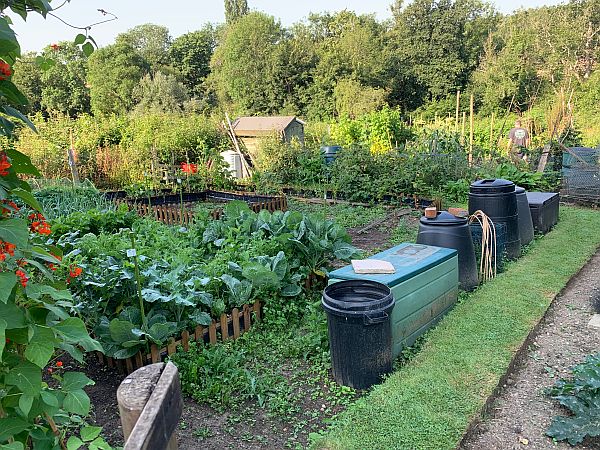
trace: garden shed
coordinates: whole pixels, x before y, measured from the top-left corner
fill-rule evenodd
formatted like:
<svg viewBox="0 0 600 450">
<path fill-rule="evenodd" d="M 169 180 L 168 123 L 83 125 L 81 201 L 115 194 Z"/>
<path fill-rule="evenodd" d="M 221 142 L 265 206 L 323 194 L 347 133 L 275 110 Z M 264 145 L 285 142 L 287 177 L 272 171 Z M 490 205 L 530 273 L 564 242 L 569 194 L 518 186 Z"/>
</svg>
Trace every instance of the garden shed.
<svg viewBox="0 0 600 450">
<path fill-rule="evenodd" d="M 290 143 L 294 137 L 303 145 L 304 143 L 304 122 L 295 116 L 269 116 L 265 117 L 257 116 L 252 117 L 240 117 L 233 122 L 232 127 L 235 133 L 236 137 L 240 139 L 248 150 L 250 154 L 255 155 L 257 146 L 260 139 L 269 136 L 277 135 L 284 141 Z"/>
</svg>

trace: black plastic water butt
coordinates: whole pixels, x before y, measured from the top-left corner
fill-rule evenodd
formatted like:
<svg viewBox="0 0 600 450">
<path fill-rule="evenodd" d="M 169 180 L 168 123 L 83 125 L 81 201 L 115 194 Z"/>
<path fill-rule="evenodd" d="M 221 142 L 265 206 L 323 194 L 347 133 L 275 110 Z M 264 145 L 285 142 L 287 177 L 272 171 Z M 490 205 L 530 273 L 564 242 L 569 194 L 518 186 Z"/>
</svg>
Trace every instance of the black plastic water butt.
<svg viewBox="0 0 600 450">
<path fill-rule="evenodd" d="M 322 299 L 322 305 L 327 314 L 331 358 L 334 379 L 339 384 L 359 389 L 366 389 L 381 381 L 382 375 L 392 372 L 392 343 L 390 315 L 395 303 L 391 289 L 381 283 L 365 280 L 349 280 L 335 283 L 325 288 Z"/>
<path fill-rule="evenodd" d="M 422 244 L 440 247 L 456 249 L 458 252 L 459 280 L 461 289 L 469 291 L 475 288 L 478 284 L 478 272 L 473 242 L 470 229 L 467 218 L 463 218 L 457 217 L 445 211 L 440 211 L 435 218 L 431 218 L 421 217 L 420 222 L 417 243 Z"/>
<path fill-rule="evenodd" d="M 514 183 L 504 179 L 486 179 L 473 182 L 470 187 L 469 198 L 469 214 L 473 214 L 476 210 L 482 210 L 495 223 L 504 223 L 506 227 L 506 257 L 509 259 L 515 259 L 520 256 L 521 246 L 519 231 L 518 211 L 517 200 Z"/>
<path fill-rule="evenodd" d="M 337 153 L 343 148 L 340 146 L 322 146 L 320 149 L 323 156 L 326 164 L 330 164 L 334 161 L 337 156 Z"/>
<path fill-rule="evenodd" d="M 516 192 L 518 211 L 519 235 L 522 246 L 528 245 L 534 238 L 534 230 L 531 212 L 529 206 L 526 190 L 516 185 L 515 194 Z"/>
</svg>

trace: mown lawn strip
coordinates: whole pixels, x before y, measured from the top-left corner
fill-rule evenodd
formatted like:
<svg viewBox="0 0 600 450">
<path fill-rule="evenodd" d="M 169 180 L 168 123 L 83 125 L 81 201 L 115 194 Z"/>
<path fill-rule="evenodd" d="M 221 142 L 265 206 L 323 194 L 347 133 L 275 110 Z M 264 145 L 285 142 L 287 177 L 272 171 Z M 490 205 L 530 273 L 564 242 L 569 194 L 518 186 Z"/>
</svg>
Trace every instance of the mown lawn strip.
<svg viewBox="0 0 600 450">
<path fill-rule="evenodd" d="M 600 244 L 600 212 L 563 206 L 559 223 L 551 233 L 533 243 L 527 254 L 516 262 L 509 265 L 505 272 L 470 295 L 453 310 L 428 337 L 420 353 L 408 364 L 350 407 L 335 420 L 328 433 L 314 444 L 314 448 L 339 449 L 454 449 L 466 430 L 471 420 L 477 415 L 507 369 L 512 358 L 536 323 L 541 319 L 553 299 L 596 250 Z"/>
</svg>

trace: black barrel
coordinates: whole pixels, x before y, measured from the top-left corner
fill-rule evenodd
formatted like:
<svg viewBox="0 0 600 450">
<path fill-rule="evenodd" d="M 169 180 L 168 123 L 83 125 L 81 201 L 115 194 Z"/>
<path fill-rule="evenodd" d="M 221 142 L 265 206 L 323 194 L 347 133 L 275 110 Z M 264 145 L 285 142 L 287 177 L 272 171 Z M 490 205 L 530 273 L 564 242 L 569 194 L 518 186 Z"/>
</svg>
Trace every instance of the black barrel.
<svg viewBox="0 0 600 450">
<path fill-rule="evenodd" d="M 485 179 L 473 182 L 470 187 L 469 200 L 469 214 L 473 214 L 476 210 L 482 210 L 495 223 L 504 223 L 506 227 L 506 257 L 509 259 L 515 259 L 520 256 L 521 246 L 519 231 L 518 211 L 517 200 L 514 183 L 510 181 L 502 179 Z"/>
<path fill-rule="evenodd" d="M 528 245 L 534 238 L 534 230 L 531 211 L 530 210 L 526 190 L 516 185 L 515 194 L 516 192 L 518 211 L 519 235 L 522 246 Z"/>
<path fill-rule="evenodd" d="M 335 283 L 325 288 L 322 299 L 322 305 L 327 314 L 331 358 L 334 379 L 339 384 L 359 389 L 366 389 L 381 381 L 382 375 L 392 372 L 392 345 L 390 315 L 395 303 L 391 290 L 383 284 L 366 280 L 350 280 Z"/>
<path fill-rule="evenodd" d="M 506 227 L 504 223 L 496 223 L 494 226 L 496 238 L 496 244 L 494 252 L 496 256 L 496 267 L 498 272 L 503 272 L 503 263 L 505 258 L 506 252 L 505 246 L 506 242 Z M 470 227 L 478 265 L 479 265 L 481 261 L 482 239 L 482 229 L 480 224 L 476 221 L 470 225 Z"/>
<path fill-rule="evenodd" d="M 334 161 L 337 156 L 337 153 L 341 150 L 341 146 L 322 146 L 320 149 L 323 156 L 326 164 L 330 164 Z"/>
<path fill-rule="evenodd" d="M 463 218 L 457 217 L 445 211 L 440 211 L 435 218 L 431 218 L 421 217 L 420 222 L 417 243 L 422 244 L 440 247 L 456 249 L 458 253 L 459 276 L 460 286 L 464 291 L 469 291 L 475 288 L 479 284 L 477 266 L 473 242 L 470 229 L 467 218 Z"/>
</svg>

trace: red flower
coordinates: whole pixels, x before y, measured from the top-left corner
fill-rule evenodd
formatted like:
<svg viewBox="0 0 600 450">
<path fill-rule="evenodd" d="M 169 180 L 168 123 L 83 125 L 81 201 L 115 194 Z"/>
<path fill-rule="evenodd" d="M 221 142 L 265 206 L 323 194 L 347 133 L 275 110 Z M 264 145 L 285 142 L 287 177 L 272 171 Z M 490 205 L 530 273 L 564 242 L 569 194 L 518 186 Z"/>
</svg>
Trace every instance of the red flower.
<svg viewBox="0 0 600 450">
<path fill-rule="evenodd" d="M 193 174 L 198 172 L 198 169 L 197 164 L 185 163 L 181 163 L 181 169 L 184 173 Z"/>
<path fill-rule="evenodd" d="M 11 164 L 8 160 L 8 158 L 5 152 L 0 152 L 0 176 L 7 176 L 8 174 L 8 170 L 11 166 Z M 1 75 L 0 73 L 0 80 L 2 80 Z M 1 73 L 1 68 L 0 71 Z"/>
<path fill-rule="evenodd" d="M 49 263 L 48 266 L 49 269 L 53 271 L 56 271 L 57 270 L 57 266 L 54 264 L 53 263 Z"/>
<path fill-rule="evenodd" d="M 25 272 L 19 269 L 15 273 L 19 279 L 19 281 L 23 287 L 24 288 L 25 288 L 29 279 L 25 273 Z"/>
<path fill-rule="evenodd" d="M 36 232 L 43 235 L 48 235 L 51 233 L 51 229 L 45 218 L 42 214 L 36 213 L 31 213 L 28 217 L 32 222 L 30 228 L 32 232 Z"/>
<path fill-rule="evenodd" d="M 0 60 L 0 80 L 4 80 L 8 78 L 12 75 L 12 70 L 9 64 L 2 60 Z"/>
<path fill-rule="evenodd" d="M 56 51 L 60 49 L 61 48 L 60 45 L 53 43 L 55 44 L 51 44 L 50 47 L 53 51 Z"/>
<path fill-rule="evenodd" d="M 60 368 L 61 367 L 63 366 L 63 362 L 62 361 L 58 361 L 56 364 L 56 366 Z"/>
<path fill-rule="evenodd" d="M 10 257 L 14 256 L 14 250 L 16 249 L 16 245 L 9 242 L 4 242 L 0 240 L 0 262 L 5 261 L 7 256 L 6 257 L 7 253 Z"/>
<path fill-rule="evenodd" d="M 48 369 L 48 373 L 52 374 L 53 370 L 52 368 L 48 368 L 47 371 Z"/>
<path fill-rule="evenodd" d="M 4 205 L 1 210 L 0 215 L 8 215 L 19 211 L 20 209 L 13 201 L 3 200 L 2 199 L 1 204 Z"/>
<path fill-rule="evenodd" d="M 73 279 L 79 277 L 82 273 L 82 268 L 75 266 L 71 266 L 70 269 L 69 275 L 66 280 L 66 283 L 69 284 L 72 280 Z"/>
</svg>

